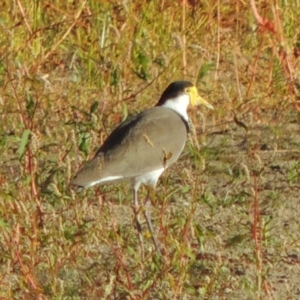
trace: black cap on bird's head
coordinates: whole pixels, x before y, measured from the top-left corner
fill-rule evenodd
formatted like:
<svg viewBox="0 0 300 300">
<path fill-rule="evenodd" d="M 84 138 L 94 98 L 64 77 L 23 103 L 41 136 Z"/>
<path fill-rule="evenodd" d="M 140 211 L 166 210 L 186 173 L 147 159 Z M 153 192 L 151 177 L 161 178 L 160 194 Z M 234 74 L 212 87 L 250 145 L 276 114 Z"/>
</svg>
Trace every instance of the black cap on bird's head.
<svg viewBox="0 0 300 300">
<path fill-rule="evenodd" d="M 183 93 L 185 88 L 192 87 L 194 86 L 191 82 L 187 81 L 176 81 L 169 84 L 169 85 L 162 94 L 156 106 L 159 106 L 166 102 L 165 101 L 176 97 Z"/>
<path fill-rule="evenodd" d="M 197 89 L 194 84 L 189 81 L 175 81 L 168 86 L 162 94 L 156 106 L 160 106 L 164 104 L 166 101 L 177 98 L 183 94 L 186 94 L 190 96 L 190 104 L 193 106 L 200 104 L 204 105 L 210 109 L 213 109 L 213 106 L 210 104 L 208 102 L 198 95 L 198 93 Z"/>
</svg>

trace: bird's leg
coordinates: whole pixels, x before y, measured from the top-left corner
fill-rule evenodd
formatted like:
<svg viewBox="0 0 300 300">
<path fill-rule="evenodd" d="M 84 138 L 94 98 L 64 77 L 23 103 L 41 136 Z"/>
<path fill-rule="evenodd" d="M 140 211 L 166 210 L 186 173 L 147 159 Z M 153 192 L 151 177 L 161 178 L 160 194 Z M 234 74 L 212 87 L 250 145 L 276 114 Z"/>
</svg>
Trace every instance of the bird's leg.
<svg viewBox="0 0 300 300">
<path fill-rule="evenodd" d="M 149 230 L 150 230 L 152 239 L 155 247 L 158 254 L 161 255 L 161 252 L 160 247 L 155 235 L 151 219 L 150 208 L 151 203 L 150 194 L 150 188 L 148 191 L 147 197 L 145 203 L 145 216 Z"/>
<path fill-rule="evenodd" d="M 142 254 L 142 257 L 144 257 L 144 246 L 143 242 L 142 229 L 140 221 L 139 211 L 138 194 L 137 189 L 134 188 L 133 190 L 134 194 L 134 212 L 135 216 L 136 226 L 138 232 L 140 245 Z"/>
</svg>

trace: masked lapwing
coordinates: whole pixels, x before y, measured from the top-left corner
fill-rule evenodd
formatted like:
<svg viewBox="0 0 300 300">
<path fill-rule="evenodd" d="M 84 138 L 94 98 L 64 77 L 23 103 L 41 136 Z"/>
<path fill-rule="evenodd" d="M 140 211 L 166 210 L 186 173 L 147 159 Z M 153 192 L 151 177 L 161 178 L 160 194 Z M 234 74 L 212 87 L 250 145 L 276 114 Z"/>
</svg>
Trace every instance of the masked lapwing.
<svg viewBox="0 0 300 300">
<path fill-rule="evenodd" d="M 214 108 L 198 94 L 196 87 L 190 81 L 177 81 L 170 84 L 162 94 L 156 106 L 148 109 L 134 116 L 130 117 L 119 125 L 108 137 L 101 147 L 96 153 L 93 159 L 86 163 L 77 173 L 71 181 L 71 185 L 75 186 L 79 189 L 86 188 L 99 184 L 103 184 L 110 183 L 122 180 L 129 180 L 133 189 L 134 201 L 134 210 L 141 243 L 142 243 L 141 228 L 139 218 L 138 189 L 142 183 L 154 189 L 161 174 L 171 165 L 176 162 L 184 148 L 189 130 L 189 121 L 187 111 L 189 105 L 194 106 L 198 104 L 204 105 L 210 109 Z M 159 253 L 159 247 L 153 231 L 149 210 L 150 198 L 149 200 L 149 193 L 146 201 L 145 214 L 146 220 L 152 235 L 153 242 Z"/>
</svg>

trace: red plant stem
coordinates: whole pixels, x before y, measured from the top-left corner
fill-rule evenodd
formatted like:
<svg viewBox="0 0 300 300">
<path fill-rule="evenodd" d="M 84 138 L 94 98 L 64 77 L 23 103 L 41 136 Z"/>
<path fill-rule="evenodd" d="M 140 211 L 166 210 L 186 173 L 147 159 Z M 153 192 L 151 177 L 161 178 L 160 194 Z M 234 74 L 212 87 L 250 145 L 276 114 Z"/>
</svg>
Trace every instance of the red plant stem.
<svg viewBox="0 0 300 300">
<path fill-rule="evenodd" d="M 257 182 L 257 177 L 258 176 L 254 175 L 254 192 L 255 190 L 254 197 L 254 201 L 253 218 L 253 237 L 255 244 L 257 250 L 259 247 L 259 238 L 257 230 L 257 228 L 259 221 L 259 209 L 258 202 L 257 187 L 258 189 Z"/>
<path fill-rule="evenodd" d="M 251 7 L 254 15 L 258 24 L 263 30 L 263 35 L 266 31 L 271 34 L 271 40 L 273 45 L 274 53 L 279 61 L 283 70 L 287 83 L 288 88 L 294 95 L 298 95 L 298 90 L 294 83 L 295 75 L 294 77 L 295 72 L 294 68 L 292 64 L 292 57 L 289 53 L 284 37 L 282 26 L 282 23 L 279 12 L 277 8 L 279 3 L 275 0 L 274 0 L 273 11 L 274 20 L 271 21 L 262 17 L 259 13 L 254 0 L 251 0 Z M 277 47 L 279 43 L 280 47 Z"/>
<path fill-rule="evenodd" d="M 35 180 L 35 175 L 34 168 L 35 170 L 33 156 L 31 149 L 29 149 L 27 150 L 28 162 L 27 168 L 29 173 L 31 177 L 31 195 L 35 197 L 37 197 L 38 194 L 36 185 Z"/>
<path fill-rule="evenodd" d="M 262 267 L 262 238 L 261 234 L 260 217 L 259 203 L 258 196 L 258 181 L 257 174 L 254 174 L 253 178 L 254 182 L 254 197 L 253 218 L 253 226 L 252 230 L 255 247 L 255 251 L 257 259 L 257 264 L 258 272 L 261 273 Z"/>
<path fill-rule="evenodd" d="M 252 69 L 252 73 L 251 80 L 249 86 L 247 90 L 246 97 L 246 99 L 249 99 L 249 96 L 252 88 L 255 81 L 256 76 L 257 72 L 257 68 L 260 56 L 261 56 L 261 52 L 263 47 L 263 40 L 258 50 L 257 56 L 256 56 L 253 68 Z"/>
</svg>

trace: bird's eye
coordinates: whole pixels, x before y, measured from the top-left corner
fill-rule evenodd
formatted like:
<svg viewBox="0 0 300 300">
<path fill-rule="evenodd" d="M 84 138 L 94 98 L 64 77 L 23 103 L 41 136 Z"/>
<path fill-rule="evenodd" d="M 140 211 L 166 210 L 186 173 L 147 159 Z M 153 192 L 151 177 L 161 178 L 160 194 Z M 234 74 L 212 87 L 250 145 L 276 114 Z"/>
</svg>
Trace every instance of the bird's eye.
<svg viewBox="0 0 300 300">
<path fill-rule="evenodd" d="M 190 88 L 186 88 L 185 91 L 186 93 L 190 93 Z"/>
</svg>

